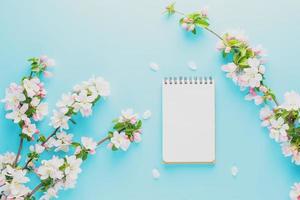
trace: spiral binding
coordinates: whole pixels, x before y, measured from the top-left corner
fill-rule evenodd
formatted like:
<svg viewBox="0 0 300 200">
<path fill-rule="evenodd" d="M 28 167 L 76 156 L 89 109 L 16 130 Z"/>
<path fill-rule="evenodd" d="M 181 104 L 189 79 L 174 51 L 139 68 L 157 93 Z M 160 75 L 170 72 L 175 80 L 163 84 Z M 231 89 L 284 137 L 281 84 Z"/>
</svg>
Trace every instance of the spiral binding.
<svg viewBox="0 0 300 200">
<path fill-rule="evenodd" d="M 207 77 L 185 77 L 179 76 L 181 77 L 165 77 L 164 80 L 164 84 L 213 84 L 213 80 L 211 76 Z"/>
</svg>

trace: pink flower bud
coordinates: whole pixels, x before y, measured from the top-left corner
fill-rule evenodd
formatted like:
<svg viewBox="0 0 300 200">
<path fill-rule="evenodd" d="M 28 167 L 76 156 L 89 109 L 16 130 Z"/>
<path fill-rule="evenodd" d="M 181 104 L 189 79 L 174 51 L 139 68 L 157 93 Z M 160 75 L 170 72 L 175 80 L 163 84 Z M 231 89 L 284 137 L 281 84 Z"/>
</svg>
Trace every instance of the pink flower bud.
<svg viewBox="0 0 300 200">
<path fill-rule="evenodd" d="M 138 132 L 136 132 L 132 135 L 134 135 L 134 142 L 138 143 L 142 141 L 141 134 Z"/>
<path fill-rule="evenodd" d="M 230 53 L 231 49 L 232 48 L 227 46 L 224 51 L 226 52 L 224 53 Z"/>
<path fill-rule="evenodd" d="M 250 87 L 249 92 L 251 95 L 252 96 L 256 96 L 257 95 L 254 89 L 255 88 L 251 88 Z"/>
<path fill-rule="evenodd" d="M 186 23 L 182 23 L 181 25 L 183 29 L 188 30 L 188 24 Z"/>
<path fill-rule="evenodd" d="M 95 150 L 91 150 L 88 152 L 92 155 L 93 155 L 97 152 Z"/>
</svg>

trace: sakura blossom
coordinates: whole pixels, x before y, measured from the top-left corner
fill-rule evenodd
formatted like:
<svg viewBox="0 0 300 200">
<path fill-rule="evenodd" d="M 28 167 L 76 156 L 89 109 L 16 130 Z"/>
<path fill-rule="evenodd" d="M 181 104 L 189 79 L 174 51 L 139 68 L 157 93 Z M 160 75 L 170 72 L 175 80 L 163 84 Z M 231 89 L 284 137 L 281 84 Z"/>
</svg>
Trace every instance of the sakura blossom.
<svg viewBox="0 0 300 200">
<path fill-rule="evenodd" d="M 24 79 L 23 81 L 23 85 L 28 97 L 32 98 L 33 97 L 39 95 L 40 89 L 43 89 L 40 86 L 40 80 L 37 78 L 33 78 L 31 79 Z"/>
<path fill-rule="evenodd" d="M 53 112 L 53 116 L 51 118 L 51 124 L 54 128 L 58 128 L 65 129 L 65 130 L 69 129 L 69 127 L 68 123 L 69 119 L 70 119 L 72 118 L 66 115 L 64 114 L 66 113 L 59 112 L 55 110 Z"/>
<path fill-rule="evenodd" d="M 127 136 L 126 136 L 124 132 L 120 133 L 119 134 L 116 130 L 113 134 L 113 136 L 110 140 L 112 145 L 117 149 L 119 149 L 119 148 L 123 150 L 123 151 L 127 151 L 127 149 L 128 149 L 130 145 L 130 141 Z"/>
<path fill-rule="evenodd" d="M 53 144 L 56 148 L 55 147 L 55 151 L 61 151 L 68 152 L 69 150 L 70 145 L 72 144 L 73 134 L 67 134 L 66 132 L 62 131 L 61 131 L 56 134 L 56 139 Z"/>
<path fill-rule="evenodd" d="M 5 177 L 4 185 L 0 189 L 3 195 L 8 199 L 21 199 L 28 194 L 31 190 L 26 186 L 25 187 L 25 183 L 29 182 L 29 178 L 27 177 L 26 176 L 26 170 L 19 169 L 15 169 L 9 165 L 8 165 L 1 171 L 1 175 Z"/>
<path fill-rule="evenodd" d="M 274 114 L 273 110 L 271 110 L 269 106 L 267 106 L 263 107 L 260 111 L 260 118 L 262 121 L 261 125 L 264 127 L 266 127 L 270 125 L 270 120 L 273 116 Z"/>
<path fill-rule="evenodd" d="M 289 195 L 291 200 L 299 200 L 300 196 L 300 183 L 295 183 L 292 187 Z"/>
<path fill-rule="evenodd" d="M 284 96 L 284 103 L 279 107 L 286 109 L 288 111 L 295 110 L 299 110 L 300 106 L 300 95 L 294 91 L 290 91 L 292 92 L 286 92 Z"/>
<path fill-rule="evenodd" d="M 122 110 L 122 114 L 119 118 L 119 122 L 124 122 L 128 121 L 133 124 L 136 123 L 138 116 L 135 112 L 134 114 L 132 109 L 125 109 L 127 110 Z"/>
<path fill-rule="evenodd" d="M 63 177 L 63 173 L 59 168 L 64 164 L 64 160 L 60 158 L 56 157 L 58 156 L 53 156 L 52 159 L 48 160 L 44 160 L 43 159 L 42 164 L 37 170 L 37 172 L 40 176 L 41 180 L 44 180 L 48 178 L 56 179 L 60 179 Z"/>
<path fill-rule="evenodd" d="M 65 130 L 69 129 L 68 121 L 71 119 L 71 116 L 77 114 L 79 111 L 83 117 L 91 116 L 92 112 L 92 108 L 95 103 L 102 97 L 100 96 L 107 97 L 110 93 L 110 87 L 108 82 L 101 77 L 94 77 L 86 81 L 85 81 L 80 84 L 74 86 L 72 93 L 63 94 L 61 98 L 56 105 L 57 109 L 53 111 L 53 116 L 52 116 L 50 125 L 56 128 L 64 129 Z"/>
<path fill-rule="evenodd" d="M 21 102 L 25 101 L 26 99 L 26 97 L 24 93 L 24 88 L 20 85 L 15 84 L 17 83 L 11 83 L 9 87 L 6 89 L 6 93 L 5 98 L 0 101 L 4 103 L 5 103 L 5 109 L 8 110 L 14 110 L 20 107 Z"/>
<path fill-rule="evenodd" d="M 281 117 L 277 119 L 272 118 L 270 121 L 270 137 L 273 139 L 277 142 L 286 142 L 288 140 L 287 136 L 287 132 L 286 132 L 289 128 L 288 124 L 285 124 L 285 122 L 283 118 Z"/>
<path fill-rule="evenodd" d="M 97 148 L 97 144 L 92 138 L 86 137 L 82 137 L 81 140 L 83 147 L 88 150 L 90 154 L 94 154 L 95 152 L 96 146 Z"/>
<path fill-rule="evenodd" d="M 249 88 L 249 94 L 245 96 L 245 100 L 254 100 L 255 104 L 258 105 L 262 104 L 264 100 L 263 97 L 256 93 L 253 88 Z"/>
<path fill-rule="evenodd" d="M 27 121 L 28 119 L 27 114 L 26 116 L 26 112 L 28 109 L 28 104 L 24 104 L 18 109 L 17 109 L 10 113 L 6 114 L 6 118 L 8 119 L 12 119 L 14 122 L 15 123 L 19 123 L 21 121 Z"/>
<path fill-rule="evenodd" d="M 31 145 L 30 148 L 29 148 L 31 152 L 36 152 L 37 154 L 41 154 L 45 149 L 45 147 L 39 144 L 34 144 L 36 145 Z"/>
</svg>

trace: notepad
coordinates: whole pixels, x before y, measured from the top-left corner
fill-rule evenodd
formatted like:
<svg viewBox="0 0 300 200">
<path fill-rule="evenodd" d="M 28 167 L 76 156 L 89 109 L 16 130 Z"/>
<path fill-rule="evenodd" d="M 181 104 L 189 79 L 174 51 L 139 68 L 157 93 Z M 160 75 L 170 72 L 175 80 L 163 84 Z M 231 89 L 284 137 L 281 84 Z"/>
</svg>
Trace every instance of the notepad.
<svg viewBox="0 0 300 200">
<path fill-rule="evenodd" d="M 215 163 L 215 81 L 210 77 L 171 77 L 169 78 L 165 78 L 162 83 L 162 99 L 163 121 L 162 154 L 163 162 L 168 164 L 177 163 Z"/>
</svg>

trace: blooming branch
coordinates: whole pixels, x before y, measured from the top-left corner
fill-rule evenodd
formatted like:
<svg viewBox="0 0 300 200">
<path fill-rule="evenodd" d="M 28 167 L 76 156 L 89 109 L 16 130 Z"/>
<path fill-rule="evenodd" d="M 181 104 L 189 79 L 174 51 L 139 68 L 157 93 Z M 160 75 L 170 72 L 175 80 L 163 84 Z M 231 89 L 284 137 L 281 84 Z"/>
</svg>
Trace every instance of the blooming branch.
<svg viewBox="0 0 300 200">
<path fill-rule="evenodd" d="M 72 145 L 75 149 L 74 154 L 70 156 L 66 156 L 62 159 L 55 156 L 51 159 L 47 161 L 46 160 L 42 161 L 42 165 L 35 170 L 40 177 L 41 181 L 35 188 L 27 197 L 30 198 L 40 190 L 45 192 L 41 199 L 49 199 L 57 196 L 58 191 L 62 189 L 66 189 L 75 187 L 77 180 L 78 176 L 81 172 L 80 166 L 83 162 L 87 160 L 88 156 L 96 153 L 96 148 L 105 142 L 105 141 L 110 140 L 108 147 L 113 150 L 116 150 L 120 148 L 125 151 L 126 151 L 132 142 L 141 142 L 141 128 L 142 122 L 138 119 L 138 115 L 132 113 L 132 110 L 122 111 L 122 115 L 118 119 L 113 121 L 114 125 L 112 131 L 108 132 L 107 136 L 98 142 L 95 142 L 92 138 L 84 137 L 81 138 L 81 142 L 72 142 Z M 121 130 L 121 133 L 117 132 Z"/>
<path fill-rule="evenodd" d="M 281 144 L 283 155 L 292 157 L 292 162 L 300 166 L 300 128 L 299 124 L 300 118 L 300 95 L 293 91 L 285 93 L 285 101 L 281 104 L 278 102 L 274 93 L 265 83 L 265 60 L 263 59 L 264 51 L 261 46 L 251 47 L 246 37 L 240 33 L 226 33 L 221 36 L 209 28 L 208 18 L 206 9 L 189 14 L 182 13 L 176 10 L 174 4 L 172 4 L 168 6 L 167 5 L 165 13 L 172 15 L 176 13 L 183 17 L 179 21 L 180 25 L 187 31 L 196 34 L 198 28 L 205 29 L 214 35 L 220 40 L 217 46 L 223 57 L 231 60 L 230 62 L 222 66 L 222 70 L 226 73 L 226 77 L 230 78 L 242 91 L 247 90 L 246 100 L 253 100 L 256 105 L 265 104 L 265 107 L 262 108 L 260 112 L 260 117 L 262 121 L 262 126 L 267 127 L 270 133 L 270 137 Z M 295 184 L 293 187 L 290 195 L 291 199 L 296 200 L 300 199 L 300 189 L 299 184 Z"/>
<path fill-rule="evenodd" d="M 66 189 L 75 187 L 79 173 L 81 173 L 81 164 L 91 155 L 96 153 L 96 148 L 105 142 L 109 140 L 109 147 L 113 150 L 121 149 L 126 151 L 132 142 L 139 142 L 141 139 L 141 122 L 138 118 L 138 115 L 129 110 L 123 112 L 119 119 L 114 121 L 113 129 L 102 140 L 95 142 L 92 138 L 82 137 L 80 142 L 73 142 L 73 134 L 67 133 L 69 126 L 69 122 L 76 123 L 72 117 L 80 113 L 83 118 L 92 115 L 92 108 L 100 99 L 109 95 L 110 91 L 109 83 L 100 77 L 94 77 L 75 86 L 71 92 L 63 95 L 61 99 L 57 103 L 50 124 L 54 129 L 52 133 L 47 137 L 40 134 L 36 141 L 34 135 L 39 133 L 34 122 L 41 121 L 48 112 L 47 104 L 41 102 L 47 94 L 43 84 L 38 77 L 42 75 L 49 76 L 52 74 L 48 71 L 48 66 L 53 65 L 54 61 L 45 56 L 41 57 L 28 59 L 31 63 L 31 71 L 29 76 L 23 78 L 20 85 L 13 83 L 7 88 L 5 98 L 2 100 L 5 104 L 5 109 L 10 112 L 6 114 L 6 118 L 13 120 L 13 122 L 19 125 L 22 130 L 20 136 L 20 145 L 17 154 L 8 152 L 0 156 L 0 199 L 3 200 L 13 199 L 18 200 L 35 200 L 34 194 L 40 191 L 44 193 L 40 200 L 48 200 L 52 198 L 57 198 L 57 194 L 60 189 Z M 30 146 L 26 162 L 23 168 L 18 166 L 23 145 L 24 139 L 36 142 Z M 62 158 L 55 155 L 50 159 L 37 162 L 44 151 L 61 152 L 61 151 L 66 153 L 73 149 L 73 153 Z M 40 183 L 32 190 L 26 185 L 31 180 L 26 176 L 30 173 L 35 173 L 40 179 Z"/>
<path fill-rule="evenodd" d="M 45 136 L 41 135 L 38 140 L 41 144 L 42 147 L 49 148 L 56 147 L 56 151 L 62 150 L 67 151 L 71 143 L 73 135 L 71 134 L 67 135 L 63 130 L 69 129 L 68 121 L 74 122 L 71 117 L 77 115 L 75 114 L 80 113 L 82 117 L 89 117 L 92 113 L 92 107 L 99 101 L 101 97 L 105 97 L 110 94 L 110 90 L 109 83 L 100 77 L 94 77 L 86 81 L 82 82 L 74 87 L 72 92 L 67 94 L 63 94 L 61 99 L 56 103 L 57 109 L 53 111 L 53 115 L 51 119 L 51 126 L 56 129 L 46 138 Z M 38 160 L 39 156 L 43 151 L 39 152 L 33 151 L 28 154 L 28 159 L 23 169 L 28 168 L 28 165 L 34 160 Z M 43 149 L 40 146 L 39 149 Z"/>
<path fill-rule="evenodd" d="M 49 67 L 54 65 L 54 61 L 45 56 L 41 56 L 40 58 L 33 58 L 29 59 L 30 64 L 30 75 L 23 78 L 20 85 L 12 82 L 6 90 L 6 97 L 1 101 L 5 103 L 5 109 L 10 112 L 6 114 L 6 118 L 13 120 L 14 123 L 18 124 L 21 129 L 20 142 L 17 155 L 13 165 L 16 166 L 20 156 L 22 149 L 24 139 L 29 141 L 34 140 L 33 135 L 40 133 L 36 126 L 34 122 L 41 121 L 48 112 L 48 107 L 46 103 L 42 103 L 42 100 L 45 98 L 46 92 L 44 85 L 39 78 L 42 74 L 46 75 L 51 73 L 47 71 Z"/>
</svg>

